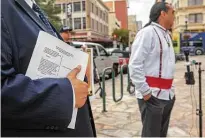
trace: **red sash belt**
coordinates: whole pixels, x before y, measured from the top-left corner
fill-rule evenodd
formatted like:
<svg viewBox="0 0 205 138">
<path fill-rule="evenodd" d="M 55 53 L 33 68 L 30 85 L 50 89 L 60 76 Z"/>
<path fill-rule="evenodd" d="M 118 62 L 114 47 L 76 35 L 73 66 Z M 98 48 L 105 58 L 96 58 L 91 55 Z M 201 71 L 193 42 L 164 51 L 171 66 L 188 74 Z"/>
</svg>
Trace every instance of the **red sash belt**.
<svg viewBox="0 0 205 138">
<path fill-rule="evenodd" d="M 173 79 L 165 79 L 161 78 L 153 77 L 146 76 L 146 81 L 150 87 L 155 87 L 161 89 L 170 89 L 172 86 Z"/>
</svg>

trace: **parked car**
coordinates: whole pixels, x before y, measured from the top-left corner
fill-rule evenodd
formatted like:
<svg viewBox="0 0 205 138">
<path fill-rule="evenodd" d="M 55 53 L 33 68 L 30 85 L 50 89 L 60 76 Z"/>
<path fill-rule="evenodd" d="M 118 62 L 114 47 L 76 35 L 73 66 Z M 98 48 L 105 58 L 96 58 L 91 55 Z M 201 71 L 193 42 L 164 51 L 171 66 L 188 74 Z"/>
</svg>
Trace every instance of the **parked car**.
<svg viewBox="0 0 205 138">
<path fill-rule="evenodd" d="M 115 51 L 121 50 L 118 48 L 106 48 L 106 51 L 110 54 Z"/>
<path fill-rule="evenodd" d="M 128 66 L 130 54 L 130 52 L 126 51 L 116 50 L 112 52 L 111 55 L 113 56 L 117 56 L 118 58 L 119 64 L 120 66 L 125 65 L 127 66 L 124 66 L 123 71 L 124 74 L 126 74 L 128 70 Z"/>
<path fill-rule="evenodd" d="M 116 77 L 119 71 L 118 67 L 119 67 L 118 57 L 112 56 L 109 54 L 107 52 L 103 46 L 99 44 L 95 43 L 87 42 L 79 42 L 75 41 L 71 43 L 71 46 L 74 46 L 76 48 L 81 48 L 82 45 L 86 45 L 89 48 L 93 48 L 93 52 L 94 60 L 95 63 L 100 77 L 102 76 L 103 72 L 104 69 L 108 67 L 113 67 Z M 112 76 L 112 72 L 110 71 L 109 70 L 106 74 L 110 77 Z"/>
</svg>

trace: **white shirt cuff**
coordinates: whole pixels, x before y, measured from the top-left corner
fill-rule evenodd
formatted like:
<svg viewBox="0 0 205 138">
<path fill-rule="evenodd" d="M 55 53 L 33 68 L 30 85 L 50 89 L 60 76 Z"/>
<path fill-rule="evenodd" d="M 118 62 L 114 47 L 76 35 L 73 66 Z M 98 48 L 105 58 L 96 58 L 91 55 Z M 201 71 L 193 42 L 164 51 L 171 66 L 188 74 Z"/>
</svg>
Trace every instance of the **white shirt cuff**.
<svg viewBox="0 0 205 138">
<path fill-rule="evenodd" d="M 147 89 L 149 90 L 143 92 L 141 91 L 140 91 L 143 96 L 145 96 L 151 93 L 152 92 L 151 89 Z"/>
<path fill-rule="evenodd" d="M 72 91 L 73 91 L 73 112 L 72 112 L 72 118 L 70 124 L 68 125 L 68 128 L 70 128 L 70 129 L 75 129 L 76 119 L 77 118 L 77 111 L 79 110 L 77 108 L 75 108 L 75 93 L 73 88 L 73 86 L 72 86 Z M 71 84 L 72 85 L 72 84 Z"/>
</svg>

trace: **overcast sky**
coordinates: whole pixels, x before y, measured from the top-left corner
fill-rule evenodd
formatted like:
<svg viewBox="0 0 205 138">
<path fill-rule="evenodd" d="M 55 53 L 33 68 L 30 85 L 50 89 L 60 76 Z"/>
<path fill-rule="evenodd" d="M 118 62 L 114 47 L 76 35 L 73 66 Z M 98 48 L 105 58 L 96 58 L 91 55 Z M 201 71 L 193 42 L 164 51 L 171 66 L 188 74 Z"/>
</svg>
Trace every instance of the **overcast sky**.
<svg viewBox="0 0 205 138">
<path fill-rule="evenodd" d="M 129 2 L 129 6 L 128 13 L 129 15 L 133 15 L 133 14 L 137 16 L 137 20 L 139 21 L 143 21 L 142 22 L 144 26 L 149 20 L 149 13 L 151 8 L 155 1 L 156 0 L 128 0 Z"/>
</svg>

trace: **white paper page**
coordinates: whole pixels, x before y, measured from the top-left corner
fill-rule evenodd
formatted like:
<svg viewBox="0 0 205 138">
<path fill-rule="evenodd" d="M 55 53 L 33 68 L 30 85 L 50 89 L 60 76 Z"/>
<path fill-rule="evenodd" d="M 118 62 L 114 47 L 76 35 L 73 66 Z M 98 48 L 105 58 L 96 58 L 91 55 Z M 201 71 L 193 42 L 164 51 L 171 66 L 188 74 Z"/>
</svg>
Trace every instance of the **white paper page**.
<svg viewBox="0 0 205 138">
<path fill-rule="evenodd" d="M 26 75 L 32 79 L 49 78 L 65 78 L 70 71 L 79 65 L 81 65 L 81 70 L 79 74 L 78 73 L 77 78 L 83 81 L 86 71 L 88 59 L 88 54 L 72 47 L 55 37 L 45 32 L 41 31 L 40 31 L 31 59 L 27 70 Z M 74 129 L 77 115 L 77 108 L 75 108 L 72 115 L 72 119 L 68 127 L 69 128 Z"/>
<path fill-rule="evenodd" d="M 89 95 L 89 100 L 91 101 L 95 99 L 96 98 L 94 86 L 94 73 L 93 75 L 94 71 L 93 73 L 94 68 L 92 67 L 94 67 L 93 64 L 93 48 L 87 48 L 86 51 L 89 55 L 90 57 L 90 61 L 91 59 L 90 64 L 90 84 L 89 88 L 91 88 L 92 94 L 93 95 Z"/>
</svg>

